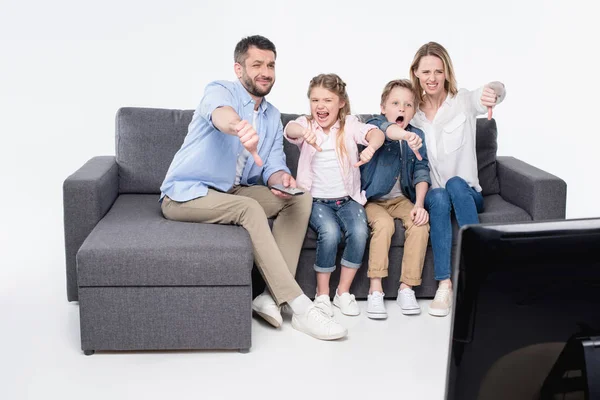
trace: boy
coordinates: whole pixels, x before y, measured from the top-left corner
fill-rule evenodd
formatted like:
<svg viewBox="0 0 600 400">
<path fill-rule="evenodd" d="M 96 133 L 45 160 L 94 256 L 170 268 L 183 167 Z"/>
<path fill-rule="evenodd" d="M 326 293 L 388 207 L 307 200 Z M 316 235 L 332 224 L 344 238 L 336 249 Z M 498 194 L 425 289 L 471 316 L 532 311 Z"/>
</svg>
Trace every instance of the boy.
<svg viewBox="0 0 600 400">
<path fill-rule="evenodd" d="M 378 126 L 386 135 L 386 142 L 374 155 L 370 162 L 361 167 L 361 183 L 368 200 L 365 208 L 372 233 L 370 247 L 368 276 L 371 280 L 367 306 L 367 314 L 369 318 L 378 319 L 388 318 L 383 299 L 382 278 L 387 277 L 389 262 L 388 256 L 392 237 L 395 231 L 394 218 L 400 219 L 406 231 L 401 275 L 397 301 L 405 315 L 419 314 L 421 310 L 411 287 L 421 284 L 421 276 L 429 235 L 428 213 L 424 208 L 424 201 L 428 188 L 431 183 L 423 132 L 409 124 L 416 111 L 415 90 L 409 80 L 393 80 L 386 85 L 381 97 L 381 114 L 366 122 Z"/>
</svg>

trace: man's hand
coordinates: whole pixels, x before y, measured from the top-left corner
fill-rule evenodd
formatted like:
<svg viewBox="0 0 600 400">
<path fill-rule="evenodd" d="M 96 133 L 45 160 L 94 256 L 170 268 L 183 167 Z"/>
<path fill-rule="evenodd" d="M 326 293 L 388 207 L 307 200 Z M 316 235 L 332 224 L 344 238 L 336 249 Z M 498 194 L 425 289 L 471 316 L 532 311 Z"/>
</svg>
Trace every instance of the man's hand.
<svg viewBox="0 0 600 400">
<path fill-rule="evenodd" d="M 415 205 L 411 211 L 410 213 L 411 219 L 415 224 L 417 226 L 421 226 L 425 224 L 429 221 L 429 216 L 427 211 L 421 206 Z"/>
<path fill-rule="evenodd" d="M 317 151 L 321 152 L 323 150 L 317 145 L 316 140 L 317 142 L 317 137 L 310 127 L 308 128 L 303 129 L 302 136 L 305 142 L 314 147 Z"/>
<path fill-rule="evenodd" d="M 497 92 L 489 84 L 484 87 L 481 98 L 481 103 L 488 108 L 488 120 L 492 120 L 492 108 L 496 105 L 498 98 Z"/>
<path fill-rule="evenodd" d="M 284 171 L 277 171 L 270 176 L 268 180 L 268 187 L 277 184 L 281 184 L 286 187 L 296 188 L 297 186 L 295 179 L 291 175 Z M 287 194 L 275 189 L 271 189 L 271 192 L 278 197 L 282 199 L 288 199 L 292 197 L 291 195 Z"/>
<path fill-rule="evenodd" d="M 353 166 L 356 167 L 360 167 L 360 166 L 365 164 L 371 160 L 374 154 L 377 149 L 376 149 L 370 145 L 369 144 L 360 154 L 359 161 Z"/>
<path fill-rule="evenodd" d="M 240 122 L 235 125 L 235 130 L 239 139 L 243 146 L 253 157 L 255 162 L 259 167 L 263 165 L 263 161 L 258 154 L 257 145 L 258 147 L 259 138 L 258 134 L 249 122 L 245 120 L 241 120 Z"/>
</svg>

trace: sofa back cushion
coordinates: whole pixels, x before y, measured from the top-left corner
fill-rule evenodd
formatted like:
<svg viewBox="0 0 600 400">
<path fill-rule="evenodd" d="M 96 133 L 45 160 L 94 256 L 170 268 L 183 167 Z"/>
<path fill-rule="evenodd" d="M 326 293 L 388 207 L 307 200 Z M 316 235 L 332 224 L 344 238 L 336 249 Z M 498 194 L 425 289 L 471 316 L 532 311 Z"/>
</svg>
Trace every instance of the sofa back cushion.
<svg viewBox="0 0 600 400">
<path fill-rule="evenodd" d="M 177 110 L 142 108 L 121 108 L 116 115 L 116 158 L 119 169 L 119 193 L 158 193 L 172 159 L 181 146 L 187 133 L 188 126 L 193 116 L 193 110 Z M 496 169 L 497 129 L 495 120 L 477 119 L 477 153 L 479 176 L 484 195 L 500 193 Z M 299 156 L 299 149 L 284 139 L 284 148 L 288 166 L 294 176 L 296 175 Z M 300 114 L 282 114 L 282 122 L 284 127 L 288 122 L 297 118 Z M 359 117 L 365 122 L 373 114 L 363 114 Z"/>
<path fill-rule="evenodd" d="M 494 119 L 488 121 L 487 118 L 478 118 L 476 122 L 476 150 L 478 165 L 478 174 L 480 186 L 482 187 L 482 195 L 500 194 L 499 182 L 497 176 L 497 125 Z"/>
<path fill-rule="evenodd" d="M 142 108 L 122 108 L 117 112 L 116 121 L 116 160 L 119 167 L 119 193 L 160 193 L 160 188 L 170 164 L 175 154 L 180 148 L 187 133 L 188 127 L 193 115 L 193 110 L 177 110 Z"/>
</svg>

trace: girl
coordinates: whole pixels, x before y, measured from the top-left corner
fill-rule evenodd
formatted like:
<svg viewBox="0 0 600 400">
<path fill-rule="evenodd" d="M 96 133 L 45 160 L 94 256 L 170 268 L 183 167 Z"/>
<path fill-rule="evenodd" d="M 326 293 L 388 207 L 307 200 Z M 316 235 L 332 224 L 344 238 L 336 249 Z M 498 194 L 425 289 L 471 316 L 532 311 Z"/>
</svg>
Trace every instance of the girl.
<svg viewBox="0 0 600 400">
<path fill-rule="evenodd" d="M 317 276 L 317 291 L 314 304 L 330 316 L 334 316 L 329 293 L 330 274 L 336 269 L 336 253 L 343 233 L 345 237 L 345 247 L 341 261 L 342 270 L 333 303 L 344 315 L 359 315 L 360 311 L 355 299 L 349 292 L 354 277 L 361 264 L 369 232 L 364 207 L 367 198 L 361 188 L 359 166 L 369 161 L 375 152 L 384 143 L 384 133 L 374 126 L 359 122 L 358 118 L 350 115 L 350 105 L 346 90 L 346 85 L 337 74 L 321 74 L 311 80 L 308 91 L 311 112 L 310 116 L 302 116 L 286 125 L 285 138 L 299 147 L 301 152 L 298 165 L 297 184 L 309 191 L 314 199 L 309 225 L 317 234 L 316 262 L 314 266 Z M 359 155 L 357 144 L 368 146 Z"/>
<path fill-rule="evenodd" d="M 452 236 L 451 213 L 453 209 L 459 226 L 479 223 L 478 213 L 483 211 L 483 199 L 479 183 L 475 143 L 476 133 L 476 116 L 487 113 L 490 120 L 493 107 L 505 98 L 505 88 L 501 82 L 492 82 L 474 91 L 463 89 L 458 90 L 451 59 L 444 47 L 434 42 L 428 42 L 417 51 L 410 69 L 411 79 L 416 88 L 421 88 L 417 92 L 418 109 L 410 124 L 424 131 L 430 170 L 432 185 L 425 199 L 425 206 L 430 215 L 430 234 L 434 258 L 435 279 L 439 281 L 439 287 L 429 309 L 430 315 L 447 316 L 452 304 L 451 260 Z"/>
</svg>

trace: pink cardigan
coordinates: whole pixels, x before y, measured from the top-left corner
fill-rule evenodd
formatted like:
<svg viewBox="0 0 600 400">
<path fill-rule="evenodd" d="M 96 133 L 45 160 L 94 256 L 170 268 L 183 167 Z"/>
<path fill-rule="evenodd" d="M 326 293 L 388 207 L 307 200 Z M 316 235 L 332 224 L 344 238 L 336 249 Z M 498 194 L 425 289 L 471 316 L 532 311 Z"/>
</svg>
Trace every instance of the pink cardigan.
<svg viewBox="0 0 600 400">
<path fill-rule="evenodd" d="M 351 115 L 346 117 L 344 133 L 348 157 L 341 159 L 336 146 L 335 150 L 340 162 L 340 166 L 344 180 L 344 186 L 352 199 L 362 205 L 366 203 L 365 191 L 361 191 L 360 168 L 353 167 L 359 160 L 359 156 L 357 144 L 369 145 L 365 138 L 369 131 L 378 127 L 360 122 L 356 116 Z M 287 128 L 290 124 L 295 123 L 307 129 L 309 122 L 305 116 L 301 116 L 295 120 L 288 123 L 285 128 L 284 133 L 286 139 L 300 148 L 300 155 L 296 179 L 298 186 L 310 191 L 312 186 L 312 160 L 317 150 L 312 146 L 305 142 L 303 138 L 293 139 L 287 136 Z M 314 119 L 311 123 L 311 127 L 317 136 L 317 145 L 322 142 L 320 136 L 326 134 Z M 330 129 L 330 135 L 335 135 L 336 139 L 339 131 L 339 120 Z"/>
</svg>

